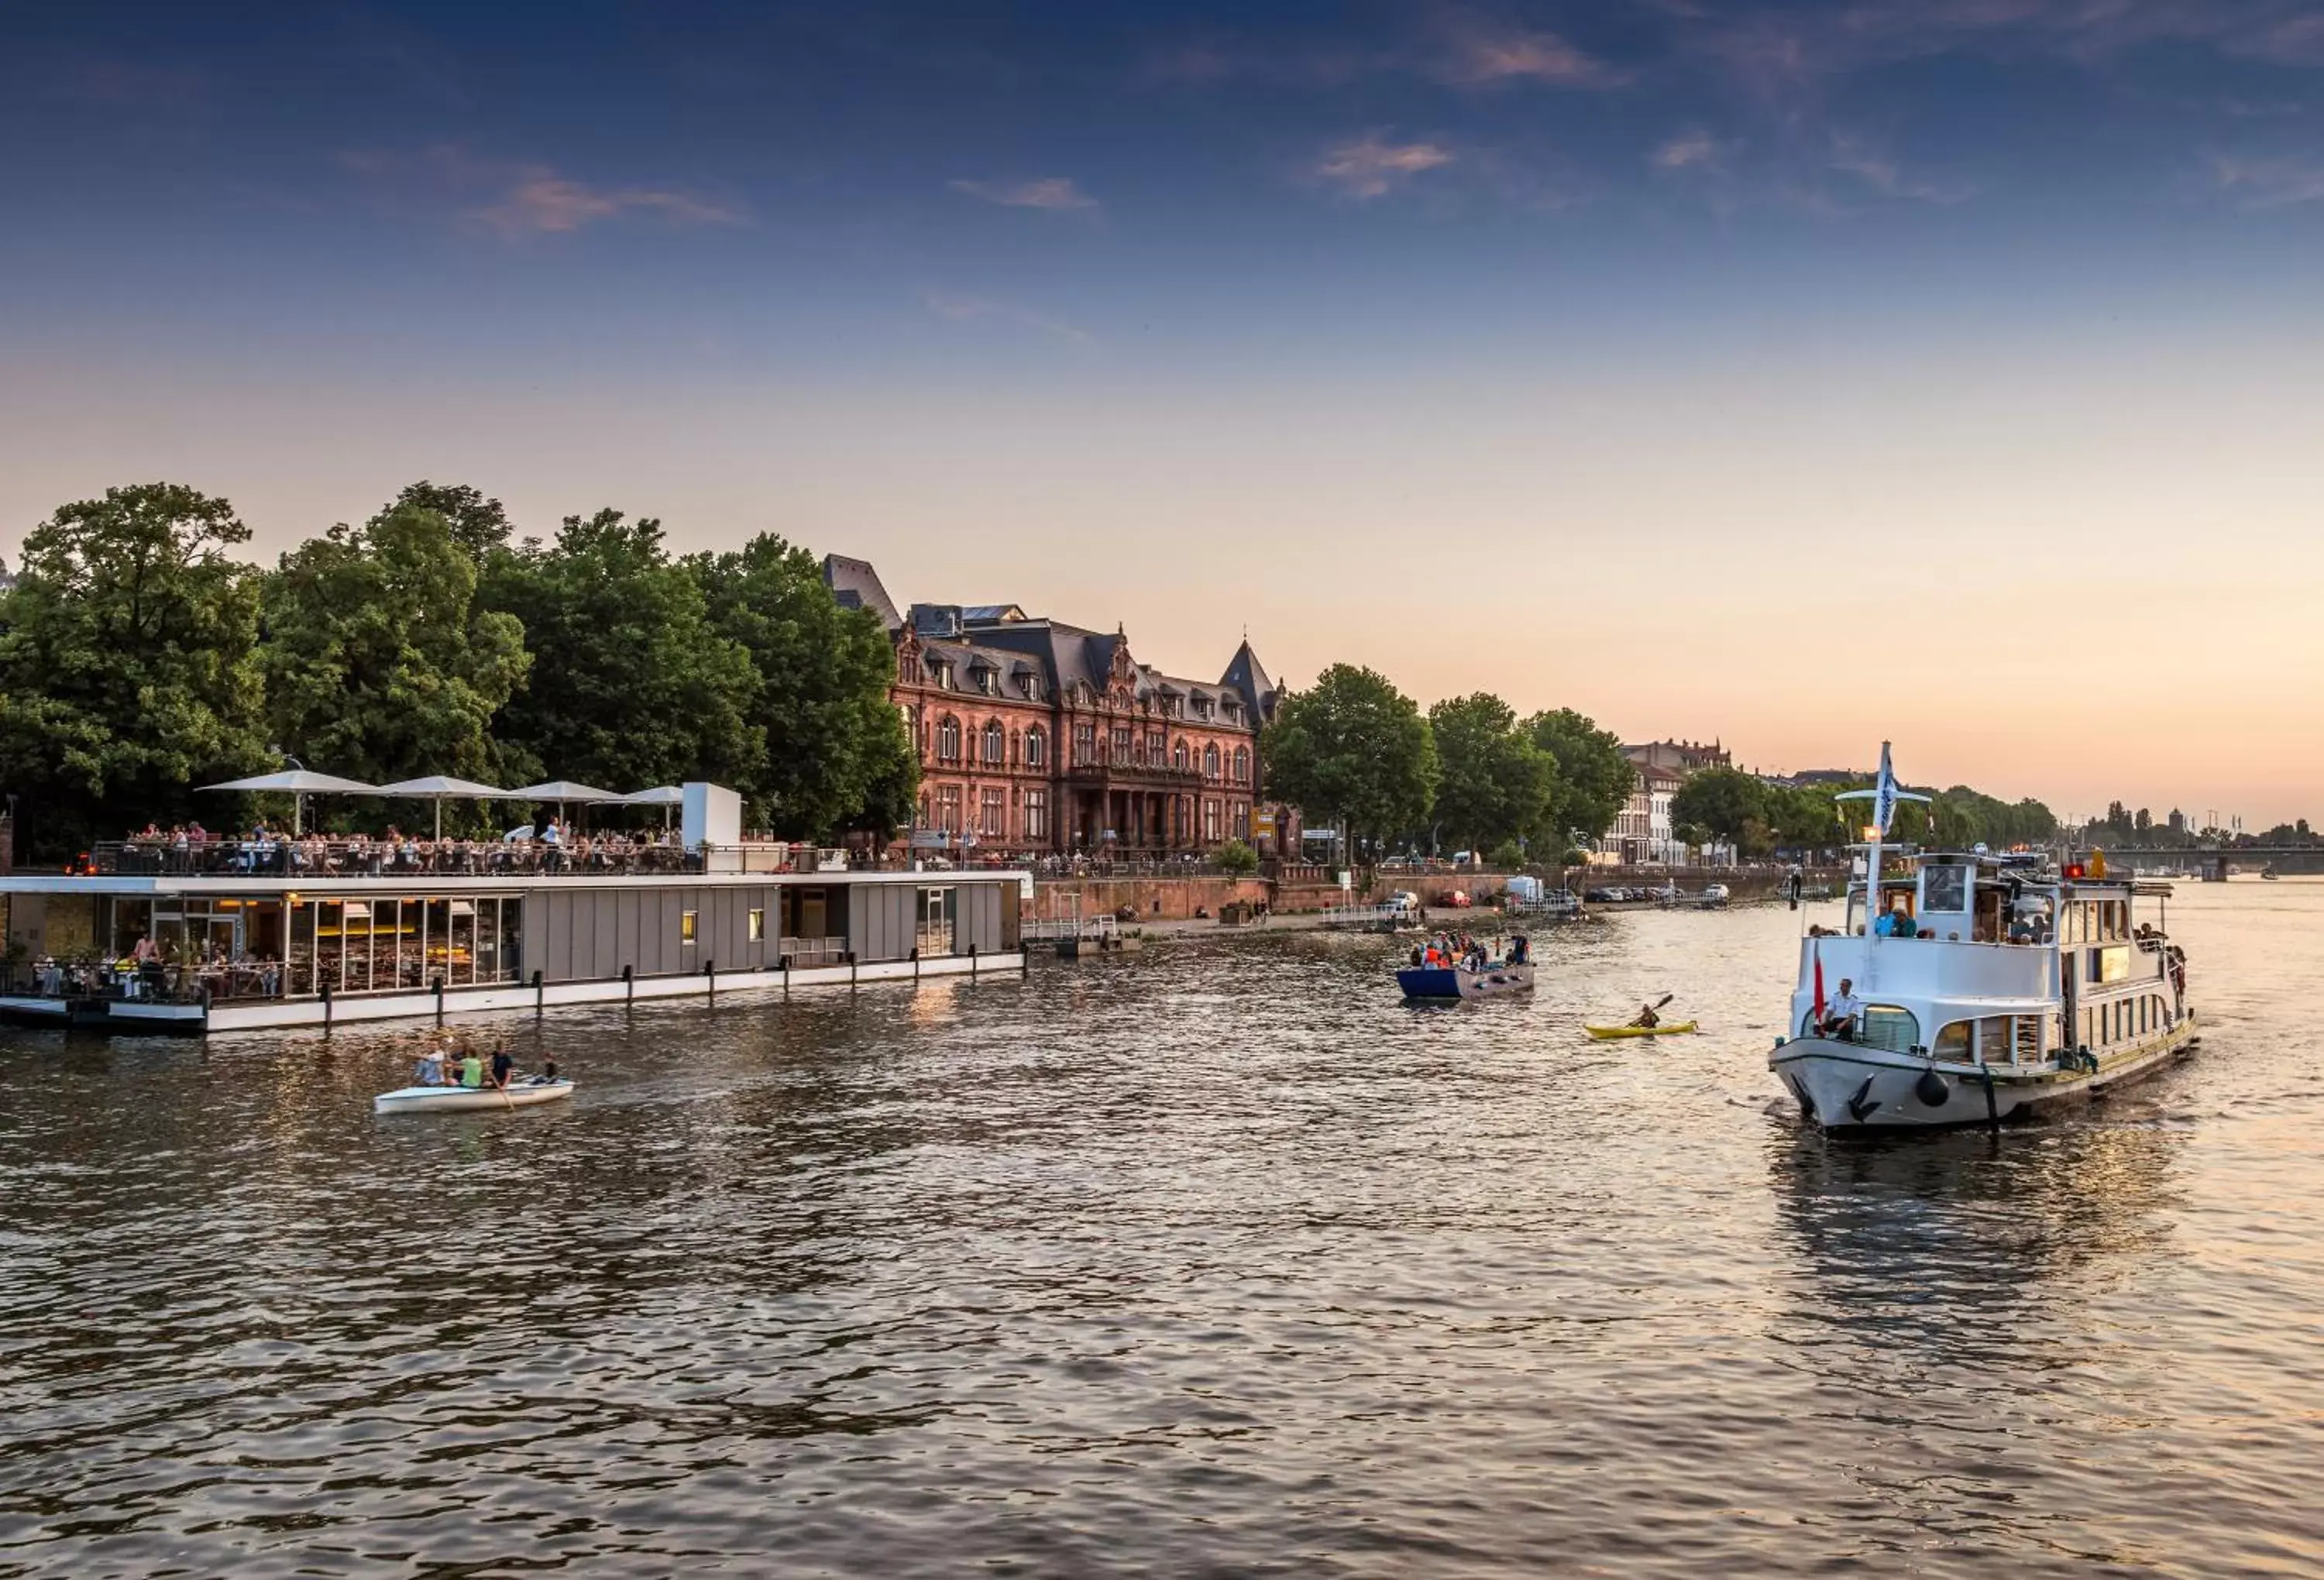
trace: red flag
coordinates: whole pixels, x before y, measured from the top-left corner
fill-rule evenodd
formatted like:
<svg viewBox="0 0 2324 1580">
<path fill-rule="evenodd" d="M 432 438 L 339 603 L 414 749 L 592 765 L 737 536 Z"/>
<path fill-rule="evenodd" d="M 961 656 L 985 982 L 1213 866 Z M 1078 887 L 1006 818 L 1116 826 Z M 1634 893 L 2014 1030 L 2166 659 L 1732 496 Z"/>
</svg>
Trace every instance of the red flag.
<svg viewBox="0 0 2324 1580">
<path fill-rule="evenodd" d="M 1819 1027 L 1826 1017 L 1826 1000 L 1823 973 L 1821 961 L 1820 941 L 1815 941 L 1812 946 L 1813 963 L 1813 1015 Z"/>
</svg>

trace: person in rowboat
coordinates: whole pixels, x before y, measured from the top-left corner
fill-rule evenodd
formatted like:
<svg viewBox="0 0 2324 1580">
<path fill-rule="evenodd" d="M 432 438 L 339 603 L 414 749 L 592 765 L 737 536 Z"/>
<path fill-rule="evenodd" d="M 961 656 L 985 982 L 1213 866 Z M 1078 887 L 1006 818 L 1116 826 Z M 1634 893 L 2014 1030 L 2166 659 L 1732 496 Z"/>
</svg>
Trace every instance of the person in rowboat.
<svg viewBox="0 0 2324 1580">
<path fill-rule="evenodd" d="M 504 1043 L 496 1043 L 491 1061 L 491 1083 L 496 1089 L 506 1090 L 514 1069 L 514 1061 L 509 1053 Z"/>
<path fill-rule="evenodd" d="M 471 1089 L 480 1089 L 484 1083 L 484 1067 L 483 1061 L 471 1045 L 463 1049 L 458 1083 L 461 1087 Z"/>
<path fill-rule="evenodd" d="M 416 1065 L 411 1085 L 421 1087 L 436 1087 L 447 1084 L 443 1061 L 437 1049 L 431 1045 L 425 1048 Z"/>
</svg>

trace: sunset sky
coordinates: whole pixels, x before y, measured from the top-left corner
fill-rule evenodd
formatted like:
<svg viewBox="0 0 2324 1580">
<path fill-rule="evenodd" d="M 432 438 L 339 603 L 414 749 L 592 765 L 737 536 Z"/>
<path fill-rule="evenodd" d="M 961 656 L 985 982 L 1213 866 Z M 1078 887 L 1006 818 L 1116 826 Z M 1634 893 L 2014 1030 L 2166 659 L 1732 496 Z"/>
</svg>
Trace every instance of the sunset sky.
<svg viewBox="0 0 2324 1580">
<path fill-rule="evenodd" d="M 0 26 L 0 552 L 60 501 L 164 476 L 234 500 L 267 557 L 420 477 L 476 483 L 537 532 L 603 504 L 661 517 L 678 548 L 726 545 L 761 528 L 875 562 L 899 599 L 1009 602 L 1130 634 L 1139 657 L 1177 673 L 1216 673 L 1242 633 L 1294 684 L 1337 658 L 1374 665 L 1425 701 L 1484 687 L 1526 709 L 1570 703 L 1628 737 L 1718 737 L 1765 768 L 1867 764 L 1892 737 L 1901 774 L 2089 811 L 2106 802 L 2324 819 L 2324 5 L 2273 0 L 1875 0 L 1831 6 L 1601 0 L 1587 5 L 342 5 L 14 6 Z"/>
</svg>

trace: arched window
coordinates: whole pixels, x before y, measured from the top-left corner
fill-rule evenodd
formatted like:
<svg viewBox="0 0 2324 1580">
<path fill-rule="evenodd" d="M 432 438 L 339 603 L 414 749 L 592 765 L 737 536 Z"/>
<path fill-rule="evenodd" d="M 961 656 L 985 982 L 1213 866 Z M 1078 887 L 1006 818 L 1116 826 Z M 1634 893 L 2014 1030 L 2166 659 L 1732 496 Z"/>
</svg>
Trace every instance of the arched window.
<svg viewBox="0 0 2324 1580">
<path fill-rule="evenodd" d="M 1005 761 L 1005 733 L 1001 724 L 996 720 L 988 722 L 983 730 L 983 758 L 988 765 L 1000 765 Z"/>
<path fill-rule="evenodd" d="M 1044 731 L 1037 727 L 1028 730 L 1025 735 L 1024 761 L 1028 767 L 1039 767 L 1046 765 L 1046 742 Z"/>
<path fill-rule="evenodd" d="M 1172 765 L 1176 769 L 1182 772 L 1187 769 L 1189 763 L 1188 749 L 1185 741 L 1181 738 L 1173 748 Z"/>
<path fill-rule="evenodd" d="M 1204 776 L 1207 779 L 1215 781 L 1220 776 L 1221 758 L 1215 742 L 1205 746 L 1204 756 Z"/>
<path fill-rule="evenodd" d="M 1239 746 L 1233 753 L 1233 779 L 1238 784 L 1248 783 L 1250 775 L 1250 753 L 1247 748 Z"/>
<path fill-rule="evenodd" d="M 960 758 L 962 747 L 961 726 L 957 718 L 947 714 L 939 721 L 937 736 L 937 754 L 940 760 L 954 761 Z"/>
</svg>

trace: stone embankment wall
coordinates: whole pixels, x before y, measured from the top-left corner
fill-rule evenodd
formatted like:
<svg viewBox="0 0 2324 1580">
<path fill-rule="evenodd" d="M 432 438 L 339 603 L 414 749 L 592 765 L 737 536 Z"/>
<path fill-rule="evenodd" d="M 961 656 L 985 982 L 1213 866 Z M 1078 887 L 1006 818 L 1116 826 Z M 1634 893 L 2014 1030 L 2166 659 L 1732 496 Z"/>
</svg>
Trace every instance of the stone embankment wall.
<svg viewBox="0 0 2324 1580">
<path fill-rule="evenodd" d="M 1071 901 L 1061 897 L 1077 890 L 1083 895 L 1083 915 L 1096 916 L 1130 905 L 1142 921 L 1193 920 L 1198 908 L 1215 917 L 1222 905 L 1237 901 L 1265 904 L 1279 914 L 1312 912 L 1347 903 L 1373 904 L 1403 888 L 1416 893 L 1426 905 L 1439 905 L 1456 888 L 1480 904 L 1506 891 L 1506 875 L 1401 874 L 1382 875 L 1369 886 L 1345 895 L 1335 884 L 1309 882 L 1277 883 L 1255 877 L 1239 879 L 1214 876 L 1039 879 L 1036 897 L 1027 915 L 1071 914 Z"/>
<path fill-rule="evenodd" d="M 1040 879 L 1028 916 L 1069 914 L 1071 903 L 1061 896 L 1080 890 L 1084 916 L 1114 914 L 1126 905 L 1146 921 L 1186 921 L 1202 913 L 1215 917 L 1222 905 L 1238 901 L 1267 904 L 1277 914 L 1313 912 L 1345 903 L 1374 904 L 1402 889 L 1416 893 L 1426 906 L 1441 906 L 1455 889 L 1466 893 L 1475 904 L 1486 904 L 1506 892 L 1509 875 L 1492 873 L 1388 873 L 1378 875 L 1369 886 L 1345 896 L 1335 885 L 1312 881 L 1276 883 L 1256 877 L 1240 879 L 1215 876 Z M 1725 883 L 1737 900 L 1775 898 L 1787 873 L 1783 868 L 1729 869 L 1579 868 L 1566 869 L 1562 881 L 1576 892 L 1602 886 L 1660 886 L 1673 883 L 1690 892 L 1713 882 Z M 1809 870 L 1806 882 L 1837 886 L 1844 878 L 1840 868 Z"/>
</svg>

